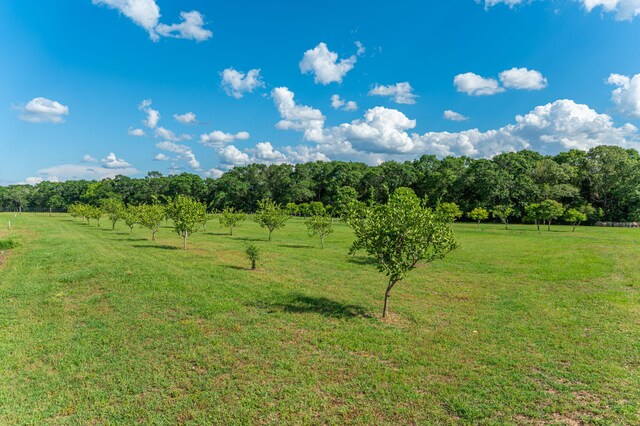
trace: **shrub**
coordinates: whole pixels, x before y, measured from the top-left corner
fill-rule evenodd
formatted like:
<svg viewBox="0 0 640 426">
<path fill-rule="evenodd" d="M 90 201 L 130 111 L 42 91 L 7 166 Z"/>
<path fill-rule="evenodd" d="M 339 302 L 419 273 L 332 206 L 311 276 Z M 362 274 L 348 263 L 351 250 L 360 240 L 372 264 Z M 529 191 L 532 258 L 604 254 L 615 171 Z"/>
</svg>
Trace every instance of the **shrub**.
<svg viewBox="0 0 640 426">
<path fill-rule="evenodd" d="M 256 269 L 256 262 L 260 260 L 261 254 L 260 250 L 255 244 L 251 243 L 250 243 L 246 246 L 245 253 L 245 254 L 250 261 L 251 263 L 251 269 L 254 270 Z"/>
</svg>

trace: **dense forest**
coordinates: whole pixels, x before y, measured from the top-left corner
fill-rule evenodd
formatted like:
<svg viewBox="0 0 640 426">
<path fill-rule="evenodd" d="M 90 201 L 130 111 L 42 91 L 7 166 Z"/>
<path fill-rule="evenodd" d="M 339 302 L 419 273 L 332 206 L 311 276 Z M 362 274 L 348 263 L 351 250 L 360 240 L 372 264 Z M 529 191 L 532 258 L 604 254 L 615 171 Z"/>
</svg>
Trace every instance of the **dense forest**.
<svg viewBox="0 0 640 426">
<path fill-rule="evenodd" d="M 442 160 L 428 154 L 410 163 L 386 162 L 376 166 L 350 162 L 318 162 L 294 165 L 285 164 L 273 165 L 256 164 L 232 169 L 216 180 L 187 173 L 165 176 L 158 172 L 149 172 L 146 177 L 138 179 L 123 176 L 97 181 L 42 182 L 36 185 L 13 185 L 0 188 L 0 210 L 40 211 L 44 210 L 63 211 L 71 204 L 78 202 L 98 205 L 104 199 L 117 197 L 128 205 L 148 204 L 181 194 L 190 196 L 206 204 L 211 211 L 230 207 L 247 212 L 254 212 L 260 199 L 271 198 L 278 204 L 321 202 L 325 205 L 333 205 L 345 194 L 355 194 L 359 200 L 385 202 L 390 194 L 399 187 L 410 187 L 421 197 L 426 196 L 431 204 L 454 201 L 465 213 L 479 206 L 489 209 L 497 205 L 512 205 L 516 217 L 522 217 L 527 205 L 545 200 L 555 200 L 567 207 L 593 206 L 595 211 L 590 220 L 633 221 L 640 219 L 640 156 L 636 150 L 612 146 L 598 146 L 588 151 L 572 150 L 553 156 L 545 156 L 529 150 L 498 155 L 490 159 L 476 159 L 465 157 L 447 157 Z"/>
</svg>

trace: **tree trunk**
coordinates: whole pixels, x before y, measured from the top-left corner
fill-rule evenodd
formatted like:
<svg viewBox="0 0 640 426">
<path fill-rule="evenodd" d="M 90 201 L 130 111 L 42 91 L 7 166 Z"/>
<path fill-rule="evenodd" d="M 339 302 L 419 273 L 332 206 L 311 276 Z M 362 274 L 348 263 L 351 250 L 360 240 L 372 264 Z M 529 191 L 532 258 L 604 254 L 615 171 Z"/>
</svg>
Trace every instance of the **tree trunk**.
<svg viewBox="0 0 640 426">
<path fill-rule="evenodd" d="M 540 232 L 540 226 L 539 219 L 538 221 L 536 218 L 535 223 L 537 227 L 537 231 Z"/>
<path fill-rule="evenodd" d="M 508 221 L 506 221 L 504 222 L 505 226 L 505 230 L 508 230 Z"/>
<path fill-rule="evenodd" d="M 115 230 L 115 226 L 116 222 L 112 222 L 112 230 Z"/>
<path fill-rule="evenodd" d="M 324 235 L 322 235 L 321 238 L 321 246 L 324 251 Z"/>
<path fill-rule="evenodd" d="M 233 228 L 231 225 L 230 230 L 230 236 L 233 236 Z"/>
<path fill-rule="evenodd" d="M 477 223 L 478 230 L 480 227 L 480 222 L 482 221 L 478 220 Z"/>
<path fill-rule="evenodd" d="M 548 231 L 550 231 L 551 221 L 552 220 L 548 220 L 548 224 L 547 222 L 548 226 Z"/>
<path fill-rule="evenodd" d="M 271 240 L 271 236 L 272 232 L 270 229 L 268 239 L 269 243 Z"/>
<path fill-rule="evenodd" d="M 155 237 L 156 231 L 152 231 L 152 241 L 155 241 Z"/>
<path fill-rule="evenodd" d="M 254 270 L 256 269 L 256 263 L 255 259 L 252 259 L 252 264 L 251 269 Z"/>
<path fill-rule="evenodd" d="M 393 287 L 397 281 L 394 281 L 390 280 L 386 290 L 385 293 L 383 311 L 382 318 L 386 318 L 388 314 L 388 300 L 390 296 L 390 293 Z"/>
<path fill-rule="evenodd" d="M 183 233 L 183 250 L 187 251 L 187 233 L 185 230 Z"/>
</svg>

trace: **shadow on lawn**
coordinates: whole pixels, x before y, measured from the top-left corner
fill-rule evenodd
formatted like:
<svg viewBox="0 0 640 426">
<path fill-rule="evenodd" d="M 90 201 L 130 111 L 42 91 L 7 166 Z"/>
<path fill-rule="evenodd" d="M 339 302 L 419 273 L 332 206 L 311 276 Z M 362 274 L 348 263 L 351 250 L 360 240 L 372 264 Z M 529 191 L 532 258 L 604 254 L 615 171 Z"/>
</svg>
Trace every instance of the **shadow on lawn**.
<svg viewBox="0 0 640 426">
<path fill-rule="evenodd" d="M 370 318 L 371 316 L 363 307 L 356 305 L 352 305 L 334 301 L 324 297 L 314 297 L 296 293 L 283 296 L 284 301 L 272 302 L 258 302 L 255 306 L 270 311 L 268 312 L 280 311 L 290 313 L 317 313 L 326 317 L 337 318 Z"/>
<path fill-rule="evenodd" d="M 150 249 L 171 250 L 178 250 L 179 248 L 175 246 L 167 245 L 156 244 L 152 245 L 143 245 L 139 244 L 137 245 L 133 245 L 133 247 L 138 248 Z"/>
<path fill-rule="evenodd" d="M 304 245 L 286 244 L 280 244 L 277 246 L 287 248 L 304 249 L 315 248 L 312 246 L 308 245 Z"/>
<path fill-rule="evenodd" d="M 347 261 L 354 264 L 361 265 L 375 265 L 377 264 L 376 259 L 372 257 L 360 256 L 349 256 L 348 260 Z"/>
</svg>

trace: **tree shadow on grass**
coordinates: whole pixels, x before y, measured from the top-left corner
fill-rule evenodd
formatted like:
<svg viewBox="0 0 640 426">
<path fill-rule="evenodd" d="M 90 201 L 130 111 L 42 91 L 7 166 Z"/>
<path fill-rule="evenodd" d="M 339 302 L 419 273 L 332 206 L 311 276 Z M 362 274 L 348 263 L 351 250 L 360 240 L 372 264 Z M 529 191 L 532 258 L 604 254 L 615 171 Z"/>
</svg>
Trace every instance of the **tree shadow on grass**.
<svg viewBox="0 0 640 426">
<path fill-rule="evenodd" d="M 135 242 L 144 241 L 148 241 L 148 239 L 144 238 L 123 238 L 118 240 L 123 241 L 128 241 Z"/>
<path fill-rule="evenodd" d="M 175 246 L 167 245 L 155 244 L 147 245 L 143 245 L 137 244 L 139 245 L 133 245 L 133 247 L 138 248 L 150 249 L 169 250 L 178 250 L 179 248 Z"/>
<path fill-rule="evenodd" d="M 203 235 L 221 236 L 226 236 L 231 237 L 231 235 L 227 232 L 204 232 Z"/>
<path fill-rule="evenodd" d="M 240 241 L 249 241 L 253 242 L 260 241 L 267 241 L 267 238 L 258 238 L 240 237 L 231 237 L 233 238 Z"/>
<path fill-rule="evenodd" d="M 302 249 L 306 249 L 315 248 L 312 246 L 308 245 L 304 245 L 286 244 L 278 244 L 279 247 L 289 248 Z"/>
<path fill-rule="evenodd" d="M 283 296 L 281 300 L 276 302 L 259 302 L 254 305 L 260 308 L 265 309 L 269 312 L 281 311 L 288 313 L 315 313 L 320 314 L 326 317 L 347 319 L 350 318 L 371 318 L 372 316 L 361 306 L 342 303 L 323 297 L 317 297 L 309 296 L 297 293 L 291 293 L 291 294 Z"/>
<path fill-rule="evenodd" d="M 354 264 L 361 265 L 376 265 L 377 263 L 376 259 L 372 257 L 360 256 L 349 256 L 348 260 L 347 261 Z"/>
</svg>

